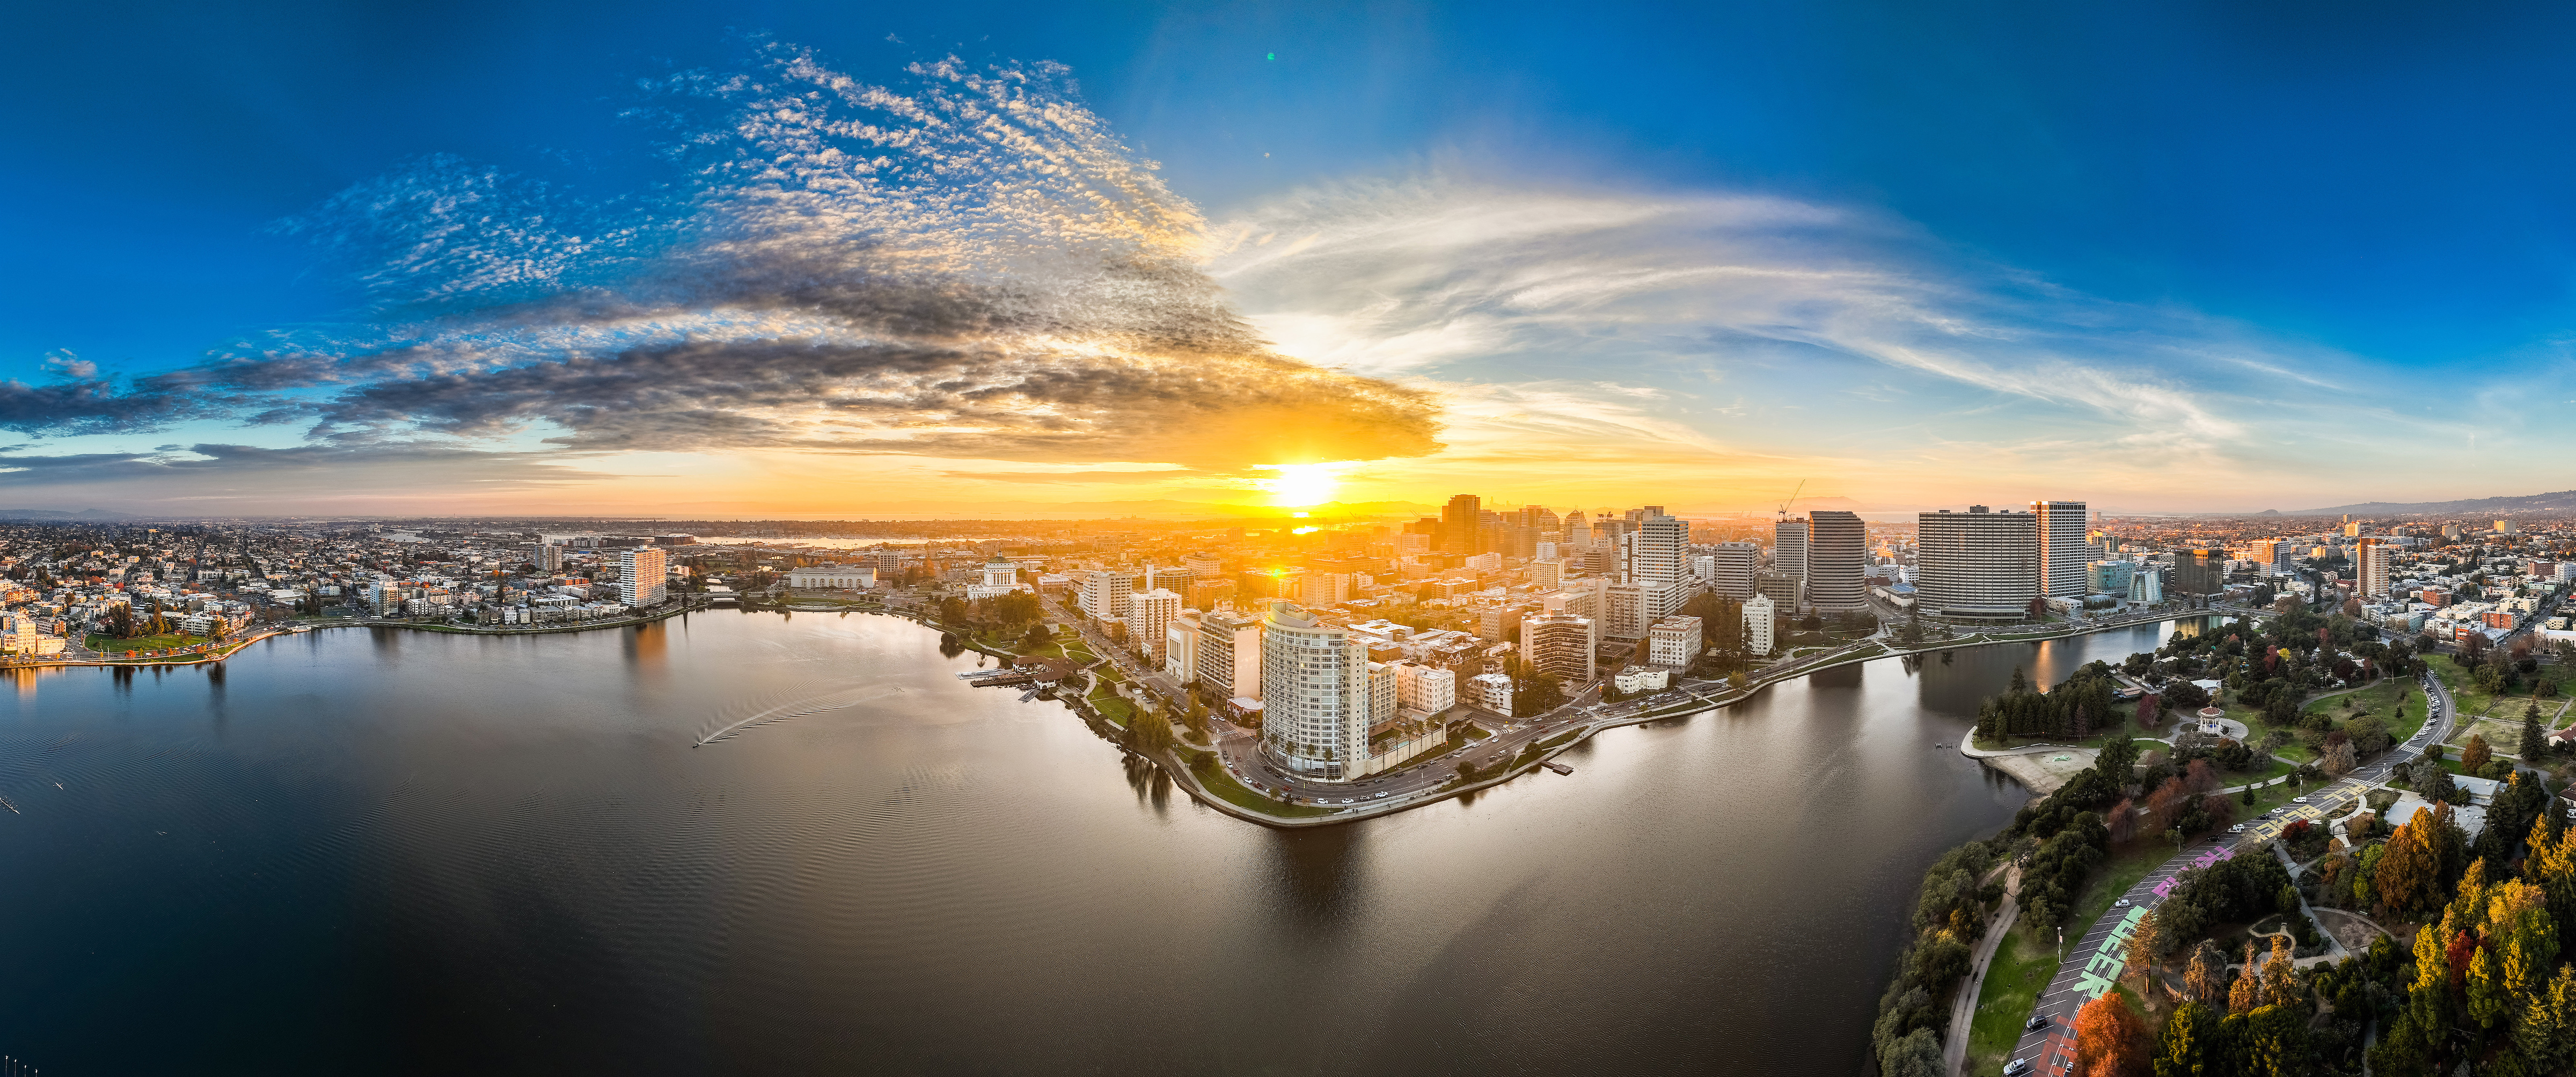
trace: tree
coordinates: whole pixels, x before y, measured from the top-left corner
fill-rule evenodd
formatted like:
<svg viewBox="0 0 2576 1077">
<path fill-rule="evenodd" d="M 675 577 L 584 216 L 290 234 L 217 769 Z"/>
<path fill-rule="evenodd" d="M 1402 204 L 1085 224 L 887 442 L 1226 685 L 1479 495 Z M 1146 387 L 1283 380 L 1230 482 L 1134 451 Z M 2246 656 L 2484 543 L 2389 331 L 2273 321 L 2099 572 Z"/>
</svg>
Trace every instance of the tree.
<svg viewBox="0 0 2576 1077">
<path fill-rule="evenodd" d="M 1546 713 L 1564 704 L 1566 698 L 1559 678 L 1554 674 L 1540 671 L 1524 680 L 1516 681 L 1513 696 L 1513 709 L 1516 717 L 1529 717 Z"/>
<path fill-rule="evenodd" d="M 2223 1005 L 2226 1000 L 2226 958 L 2214 941 L 2203 939 L 2195 949 L 2186 973 L 2186 985 L 2193 1001 L 2205 1005 Z"/>
<path fill-rule="evenodd" d="M 2125 946 L 2126 968 L 2146 976 L 2161 959 L 2167 941 L 2151 909 L 2138 922 Z"/>
<path fill-rule="evenodd" d="M 2350 773 L 2357 767 L 2355 748 L 2351 741 L 2343 740 L 2328 745 L 2317 766 L 2328 775 L 2338 778 Z"/>
<path fill-rule="evenodd" d="M 2518 752 L 2523 765 L 2536 765 L 2546 752 L 2546 740 L 2541 728 L 2537 706 L 2526 709 L 2523 719 Z"/>
<path fill-rule="evenodd" d="M 1150 755 L 1170 749 L 1175 742 L 1169 721 L 1160 714 L 1140 709 L 1134 712 L 1130 720 L 1130 732 L 1133 745 L 1138 751 Z"/>
<path fill-rule="evenodd" d="M 2075 1071 L 2093 1077 L 2151 1077 L 2150 1040 L 2144 1024 L 2117 993 L 2107 993 L 2086 1003 L 2077 1013 L 2074 1024 L 2076 1051 Z"/>
<path fill-rule="evenodd" d="M 2474 774 L 2482 769 L 2492 758 L 2492 750 L 2481 734 L 2473 734 L 2461 753 L 2460 762 L 2463 771 Z"/>
<path fill-rule="evenodd" d="M 2437 896 L 2435 888 L 2439 880 L 2440 862 L 2426 840 L 2426 832 L 2434 826 L 2431 811 L 2419 808 L 2413 818 L 2396 829 L 2385 844 L 2371 883 L 2372 891 L 2384 907 L 2396 915 L 2411 918 L 2428 909 Z"/>
<path fill-rule="evenodd" d="M 2226 1071 L 2218 1052 L 2218 1037 L 2221 1018 L 2206 1002 L 2196 1000 L 2179 1005 L 2166 1025 L 2154 1069 L 2155 1077 L 2213 1077 Z"/>
<path fill-rule="evenodd" d="M 1042 623 L 1032 623 L 1022 640 L 1022 649 L 1032 651 L 1046 647 L 1053 642 L 1053 634 L 1046 624 Z"/>
</svg>

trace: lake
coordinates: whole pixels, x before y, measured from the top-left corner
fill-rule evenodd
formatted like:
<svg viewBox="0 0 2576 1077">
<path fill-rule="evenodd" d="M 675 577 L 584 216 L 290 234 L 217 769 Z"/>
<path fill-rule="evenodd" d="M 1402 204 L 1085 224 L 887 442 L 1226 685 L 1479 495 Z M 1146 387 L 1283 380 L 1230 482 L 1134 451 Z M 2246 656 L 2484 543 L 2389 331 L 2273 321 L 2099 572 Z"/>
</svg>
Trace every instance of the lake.
<svg viewBox="0 0 2576 1077">
<path fill-rule="evenodd" d="M 1945 847 L 1999 828 L 2027 794 L 1949 750 L 2018 664 L 2042 681 L 2155 644 L 2172 623 L 2044 644 L 1966 649 L 1913 669 L 1887 658 L 1775 687 L 1738 708 L 1606 733 L 1563 757 L 1577 773 L 1528 775 L 1485 795 L 1349 826 L 1274 832 L 1202 808 L 1055 704 L 964 685 L 933 631 L 891 617 L 718 611 L 622 630 L 513 638 L 342 628 L 268 640 L 215 667 L 22 673 L 0 691 L 0 850 L 13 870 L 0 909 L 0 1053 L 57 1074 L 166 1072 L 1089 1073 L 1379 1074 L 1657 1072 L 1850 1075 L 1866 1072 L 1866 1035 L 1920 871 Z"/>
</svg>

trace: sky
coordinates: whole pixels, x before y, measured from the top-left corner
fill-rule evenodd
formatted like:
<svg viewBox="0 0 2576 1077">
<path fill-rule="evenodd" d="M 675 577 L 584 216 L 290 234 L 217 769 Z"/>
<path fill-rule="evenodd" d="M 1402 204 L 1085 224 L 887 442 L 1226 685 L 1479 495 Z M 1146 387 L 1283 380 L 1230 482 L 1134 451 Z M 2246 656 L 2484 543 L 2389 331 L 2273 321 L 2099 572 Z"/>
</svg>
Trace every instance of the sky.
<svg viewBox="0 0 2576 1077">
<path fill-rule="evenodd" d="M 1163 515 L 1217 505 L 1437 503 L 1458 492 L 1559 508 L 1768 509 L 1794 489 L 1884 510 L 2068 498 L 2113 511 L 2247 511 L 2524 494 L 2569 488 L 2576 97 L 2565 87 L 2576 9 L 2501 5 L 2472 20 L 2414 5 L 1982 5 L 832 4 L 62 5 L 16 13 L 1 43 L 0 508 L 98 509 L 156 515 L 637 514 L 676 516 Z"/>
</svg>

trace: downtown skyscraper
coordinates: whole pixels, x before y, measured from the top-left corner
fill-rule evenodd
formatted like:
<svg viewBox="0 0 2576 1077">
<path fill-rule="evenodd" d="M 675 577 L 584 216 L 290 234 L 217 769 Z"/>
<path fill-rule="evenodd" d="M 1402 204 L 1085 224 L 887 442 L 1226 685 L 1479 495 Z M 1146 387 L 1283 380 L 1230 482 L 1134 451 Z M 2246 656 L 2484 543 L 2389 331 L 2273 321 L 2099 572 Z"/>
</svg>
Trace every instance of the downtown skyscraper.
<svg viewBox="0 0 2576 1077">
<path fill-rule="evenodd" d="M 2039 550 L 2039 581 L 2041 593 L 2052 599 L 2080 600 L 2087 592 L 2086 565 L 2094 558 L 2088 535 L 2088 515 L 2086 502 L 2041 500 L 2030 502 L 2030 510 L 2036 521 Z"/>
</svg>

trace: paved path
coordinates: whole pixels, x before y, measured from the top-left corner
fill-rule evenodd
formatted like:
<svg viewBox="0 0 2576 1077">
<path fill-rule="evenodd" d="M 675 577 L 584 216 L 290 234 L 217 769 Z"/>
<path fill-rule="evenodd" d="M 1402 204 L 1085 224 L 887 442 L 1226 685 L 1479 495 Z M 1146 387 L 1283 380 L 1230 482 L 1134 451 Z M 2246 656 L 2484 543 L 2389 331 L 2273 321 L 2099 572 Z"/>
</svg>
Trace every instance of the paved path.
<svg viewBox="0 0 2576 1077">
<path fill-rule="evenodd" d="M 2269 816 L 2242 835 L 2225 835 L 2191 844 L 2132 886 L 2107 913 L 2086 928 L 2035 1005 L 2034 1015 L 2049 1018 L 2043 1027 L 2026 1033 L 2010 1057 L 2030 1060 L 2037 1075 L 2064 1077 L 2075 1059 L 2071 1022 L 2081 1005 L 2111 990 L 2125 964 L 2119 946 L 2133 930 L 2137 919 L 2171 892 L 2179 874 L 2248 852 L 2260 852 L 2294 819 L 2324 820 L 2343 813 L 2368 789 L 2384 781 L 2395 768 L 2420 756 L 2424 745 L 2441 743 L 2453 720 L 2452 698 L 2436 677 L 2428 674 L 2421 683 L 2433 707 L 2422 736 L 2409 740 L 2342 779 L 2305 794 L 2306 802 Z"/>
<path fill-rule="evenodd" d="M 1949 1034 L 1945 1042 L 1945 1071 L 1952 1077 L 1961 1077 L 1968 1043 L 1983 980 L 2002 941 L 2018 916 L 2017 893 L 2021 872 L 2017 865 L 2007 869 L 2005 897 L 1997 914 L 1973 955 L 1972 967 L 1956 995 Z"/>
</svg>

